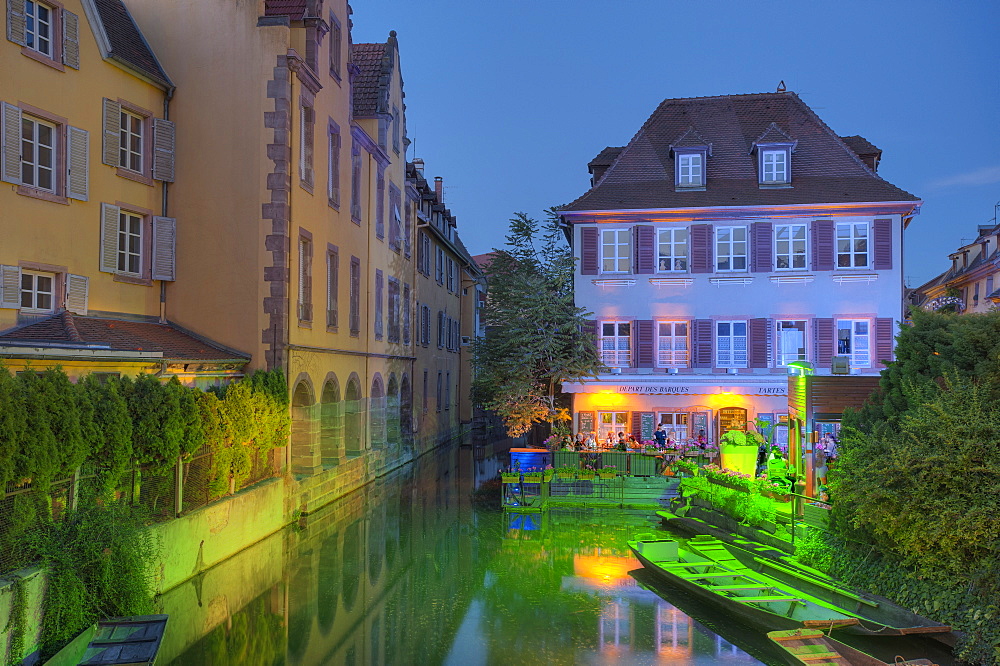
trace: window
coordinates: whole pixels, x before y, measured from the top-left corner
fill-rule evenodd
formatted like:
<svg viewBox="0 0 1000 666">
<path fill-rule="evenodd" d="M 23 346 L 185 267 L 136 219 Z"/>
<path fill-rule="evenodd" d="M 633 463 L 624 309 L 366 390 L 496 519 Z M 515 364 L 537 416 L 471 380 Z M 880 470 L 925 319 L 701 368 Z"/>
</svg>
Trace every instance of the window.
<svg viewBox="0 0 1000 666">
<path fill-rule="evenodd" d="M 341 138 L 338 126 L 330 120 L 328 140 L 328 197 L 329 205 L 339 209 L 340 203 L 340 160 Z"/>
<path fill-rule="evenodd" d="M 630 344 L 631 340 L 630 323 L 626 322 L 603 322 L 601 330 L 601 358 L 605 365 L 612 367 L 628 367 L 631 361 Z"/>
<path fill-rule="evenodd" d="M 398 343 L 400 340 L 400 284 L 397 279 L 390 277 L 388 280 L 388 326 L 387 335 L 388 341 Z"/>
<path fill-rule="evenodd" d="M 26 46 L 50 58 L 54 58 L 53 48 L 54 16 L 53 8 L 45 4 L 32 0 L 27 0 L 24 5 L 25 13 L 25 32 Z"/>
<path fill-rule="evenodd" d="M 154 180 L 173 182 L 175 173 L 175 124 L 171 121 L 153 117 L 151 112 L 125 100 L 103 98 L 102 125 L 103 132 L 102 163 L 116 168 L 119 176 L 152 185 Z"/>
<path fill-rule="evenodd" d="M 456 265 L 454 261 L 451 257 L 447 257 L 447 290 L 452 293 L 456 291 Z"/>
<path fill-rule="evenodd" d="M 311 277 L 312 242 L 309 237 L 300 235 L 298 243 L 298 288 L 297 309 L 298 319 L 303 322 L 312 322 Z"/>
<path fill-rule="evenodd" d="M 429 377 L 429 373 L 426 369 L 423 371 L 422 388 L 423 386 L 422 409 L 426 412 L 428 408 L 429 394 L 429 385 L 428 381 Z"/>
<path fill-rule="evenodd" d="M 450 410 L 451 395 L 450 372 L 447 372 L 445 379 L 445 396 L 444 401 L 445 405 L 444 407 L 445 411 Z"/>
<path fill-rule="evenodd" d="M 597 437 L 601 440 L 606 440 L 609 433 L 616 435 L 620 432 L 626 432 L 628 429 L 628 412 L 599 412 L 599 421 Z"/>
<path fill-rule="evenodd" d="M 349 328 L 351 336 L 358 336 L 360 332 L 360 261 L 357 257 L 351 256 L 349 272 L 350 270 L 349 319 Z"/>
<path fill-rule="evenodd" d="M 677 171 L 678 169 L 677 183 L 679 187 L 699 187 L 704 185 L 703 171 L 703 155 L 700 153 L 677 153 Z"/>
<path fill-rule="evenodd" d="M 716 271 L 746 271 L 748 263 L 747 227 L 716 227 Z"/>
<path fill-rule="evenodd" d="M 440 413 L 442 406 L 442 390 L 443 374 L 439 371 L 437 375 L 436 396 L 436 411 Z"/>
<path fill-rule="evenodd" d="M 412 232 L 411 209 L 412 207 L 409 199 L 404 207 L 403 247 L 404 254 L 408 259 L 411 255 L 411 238 Z"/>
<path fill-rule="evenodd" d="M 776 270 L 806 270 L 806 224 L 794 224 L 792 225 L 775 225 L 775 236 Z"/>
<path fill-rule="evenodd" d="M 672 229 L 660 229 L 658 239 L 658 272 L 688 271 L 688 230 L 684 228 L 674 228 Z"/>
<path fill-rule="evenodd" d="M 603 273 L 627 273 L 630 269 L 630 244 L 629 240 L 630 234 L 628 229 L 607 229 L 601 231 L 601 264 Z"/>
<path fill-rule="evenodd" d="M 117 254 L 117 272 L 138 276 L 141 274 L 142 238 L 143 217 L 127 211 L 119 211 Z"/>
<path fill-rule="evenodd" d="M 302 183 L 311 189 L 314 183 L 313 162 L 314 140 L 315 113 L 312 107 L 300 100 L 300 135 L 299 176 Z"/>
<path fill-rule="evenodd" d="M 375 274 L 375 282 L 374 325 L 374 333 L 376 340 L 381 340 L 383 335 L 383 292 L 384 286 L 383 281 L 384 279 L 382 270 L 376 269 Z"/>
<path fill-rule="evenodd" d="M 339 313 L 338 308 L 339 268 L 339 253 L 335 247 L 327 251 L 327 327 L 334 328 L 338 326 Z"/>
<path fill-rule="evenodd" d="M 806 342 L 806 322 L 802 320 L 778 320 L 776 325 L 777 359 L 778 366 L 785 366 L 794 361 L 807 361 Z"/>
<path fill-rule="evenodd" d="M 404 345 L 409 345 L 411 340 L 411 322 L 410 299 L 410 284 L 404 283 L 401 309 L 402 313 L 402 341 Z"/>
<path fill-rule="evenodd" d="M 27 115 L 21 115 L 21 184 L 56 193 L 55 165 L 56 145 L 56 125 Z"/>
<path fill-rule="evenodd" d="M 437 318 L 437 348 L 444 348 L 444 312 L 439 310 Z"/>
<path fill-rule="evenodd" d="M 361 217 L 361 163 L 360 148 L 357 146 L 352 146 L 352 173 L 351 196 L 351 215 L 353 221 L 360 223 Z"/>
<path fill-rule="evenodd" d="M 119 166 L 138 173 L 144 173 L 143 147 L 144 143 L 144 118 L 134 113 L 121 109 L 120 117 Z"/>
<path fill-rule="evenodd" d="M 863 268 L 868 267 L 868 223 L 860 223 L 838 223 L 836 226 L 837 268 Z"/>
<path fill-rule="evenodd" d="M 725 368 L 746 368 L 748 363 L 747 326 L 747 321 L 717 321 L 716 326 L 716 367 Z"/>
<path fill-rule="evenodd" d="M 383 240 L 385 236 L 385 223 L 384 219 L 385 197 L 385 180 L 383 168 L 380 166 L 377 173 L 376 190 L 376 237 Z"/>
<path fill-rule="evenodd" d="M 55 294 L 55 274 L 32 271 L 21 269 L 21 278 L 20 305 L 22 311 L 29 312 L 54 312 Z"/>
<path fill-rule="evenodd" d="M 400 112 L 398 108 L 394 106 L 392 110 L 392 139 L 394 151 L 398 154 L 400 151 L 400 127 L 401 121 Z"/>
<path fill-rule="evenodd" d="M 436 251 L 435 274 L 435 279 L 438 284 L 444 284 L 444 261 L 445 257 L 442 247 L 435 246 Z"/>
<path fill-rule="evenodd" d="M 657 363 L 659 367 L 670 368 L 679 368 L 688 367 L 689 354 L 688 337 L 688 324 L 685 320 L 676 322 L 658 322 Z"/>
<path fill-rule="evenodd" d="M 788 152 L 785 150 L 763 150 L 761 156 L 762 175 L 760 180 L 764 183 L 785 183 L 789 182 L 788 175 Z"/>
<path fill-rule="evenodd" d="M 175 279 L 175 253 L 176 219 L 151 216 L 148 211 L 126 209 L 112 204 L 101 203 L 100 259 L 99 270 L 121 276 L 120 281 L 144 283 L 149 279 L 171 281 Z"/>
<path fill-rule="evenodd" d="M 417 270 L 428 277 L 430 276 L 431 250 L 429 237 L 423 232 L 419 232 L 417 246 Z"/>
<path fill-rule="evenodd" d="M 330 47 L 330 55 L 329 59 L 331 76 L 338 80 L 341 78 L 341 71 L 342 29 L 340 23 L 332 13 L 330 15 L 330 28 L 331 32 Z"/>
<path fill-rule="evenodd" d="M 867 367 L 871 366 L 870 341 L 870 322 L 866 320 L 838 320 L 837 355 L 848 356 L 852 367 Z"/>
<path fill-rule="evenodd" d="M 421 341 L 423 346 L 428 346 L 430 342 L 430 332 L 431 328 L 430 317 L 430 310 L 429 306 L 423 305 L 421 311 Z"/>
<path fill-rule="evenodd" d="M 688 420 L 689 414 L 685 412 L 660 412 L 658 423 L 664 425 L 664 429 L 668 438 L 674 441 L 675 443 L 682 442 L 688 438 Z"/>
</svg>

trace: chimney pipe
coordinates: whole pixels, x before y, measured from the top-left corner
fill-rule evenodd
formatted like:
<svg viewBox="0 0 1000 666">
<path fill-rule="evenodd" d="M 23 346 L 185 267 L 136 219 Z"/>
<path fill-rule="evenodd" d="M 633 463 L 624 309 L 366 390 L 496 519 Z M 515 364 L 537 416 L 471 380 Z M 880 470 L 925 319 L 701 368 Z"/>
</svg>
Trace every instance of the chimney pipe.
<svg viewBox="0 0 1000 666">
<path fill-rule="evenodd" d="M 420 158 L 415 158 L 412 162 L 417 173 L 422 177 L 424 172 L 424 161 Z"/>
<path fill-rule="evenodd" d="M 443 204 L 443 178 L 440 176 L 436 176 L 434 180 L 434 186 L 437 199 L 438 203 Z"/>
</svg>

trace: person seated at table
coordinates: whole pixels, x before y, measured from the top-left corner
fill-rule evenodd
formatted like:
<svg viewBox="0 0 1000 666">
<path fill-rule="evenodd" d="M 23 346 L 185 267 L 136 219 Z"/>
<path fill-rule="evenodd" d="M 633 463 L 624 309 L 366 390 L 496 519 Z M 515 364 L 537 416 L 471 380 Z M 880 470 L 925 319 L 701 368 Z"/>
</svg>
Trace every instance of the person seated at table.
<svg viewBox="0 0 1000 666">
<path fill-rule="evenodd" d="M 767 462 L 767 476 L 769 481 L 773 484 L 780 485 L 786 490 L 791 490 L 791 483 L 788 477 L 789 471 L 787 463 L 782 455 L 780 449 L 774 448 L 771 452 L 771 456 Z"/>
<path fill-rule="evenodd" d="M 656 447 L 661 449 L 666 447 L 667 437 L 666 433 L 664 429 L 664 424 L 660 423 L 654 433 L 654 439 L 656 443 Z"/>
<path fill-rule="evenodd" d="M 606 442 L 606 446 L 609 448 L 613 448 L 617 444 L 617 440 L 613 431 L 609 431 L 607 435 Z"/>
<path fill-rule="evenodd" d="M 627 445 L 627 442 L 626 437 L 624 431 L 619 431 L 618 434 L 618 438 L 617 443 L 620 445 Z"/>
<path fill-rule="evenodd" d="M 697 444 L 701 449 L 705 449 L 708 442 L 706 435 L 704 430 L 699 430 L 699 433 L 697 437 Z"/>
<path fill-rule="evenodd" d="M 578 433 L 573 445 L 574 450 L 579 451 L 583 450 L 585 446 L 585 435 L 581 432 Z"/>
</svg>

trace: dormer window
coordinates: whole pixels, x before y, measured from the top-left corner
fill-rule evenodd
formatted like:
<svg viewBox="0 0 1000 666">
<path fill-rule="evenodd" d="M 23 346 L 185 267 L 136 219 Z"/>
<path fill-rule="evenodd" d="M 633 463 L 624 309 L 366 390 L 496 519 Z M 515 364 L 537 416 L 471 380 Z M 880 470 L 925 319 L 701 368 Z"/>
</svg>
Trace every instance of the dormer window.
<svg viewBox="0 0 1000 666">
<path fill-rule="evenodd" d="M 691 153 L 677 153 L 677 186 L 682 188 L 689 187 L 704 187 L 704 157 L 702 152 L 693 152 Z"/>
<path fill-rule="evenodd" d="M 711 155 L 712 147 L 692 126 L 674 142 L 670 146 L 670 150 L 675 162 L 675 187 L 676 191 L 693 190 L 704 191 L 706 184 L 706 158 Z"/>
<path fill-rule="evenodd" d="M 788 182 L 788 153 L 784 150 L 767 150 L 762 152 L 761 161 L 761 182 L 771 184 Z"/>
<path fill-rule="evenodd" d="M 775 123 L 771 123 L 765 131 L 753 144 L 753 150 L 757 153 L 759 182 L 761 187 L 788 187 L 791 183 L 791 157 L 797 142 L 780 129 Z"/>
</svg>

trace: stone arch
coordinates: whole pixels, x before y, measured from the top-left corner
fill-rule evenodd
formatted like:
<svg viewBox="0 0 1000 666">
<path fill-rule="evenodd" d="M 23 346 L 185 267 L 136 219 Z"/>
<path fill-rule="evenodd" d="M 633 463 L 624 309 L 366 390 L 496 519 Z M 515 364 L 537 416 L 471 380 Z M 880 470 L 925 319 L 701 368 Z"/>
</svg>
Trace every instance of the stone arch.
<svg viewBox="0 0 1000 666">
<path fill-rule="evenodd" d="M 320 400 L 320 445 L 322 464 L 325 468 L 337 465 L 344 456 L 344 410 L 338 381 L 334 372 L 327 374 Z"/>
<path fill-rule="evenodd" d="M 319 447 L 319 430 L 320 423 L 318 406 L 316 402 L 315 393 L 310 377 L 307 373 L 300 373 L 293 385 L 291 409 L 291 458 L 292 472 L 298 474 L 313 474 L 321 468 L 321 461 Z"/>
<path fill-rule="evenodd" d="M 372 381 L 369 405 L 371 435 L 370 440 L 373 449 L 379 449 L 384 448 L 386 440 L 386 395 L 382 378 L 379 373 L 375 373 Z"/>
<path fill-rule="evenodd" d="M 363 433 L 364 414 L 360 381 L 357 373 L 351 373 L 346 386 L 344 397 L 344 432 L 345 454 L 348 459 L 360 456 L 364 448 Z"/>
<path fill-rule="evenodd" d="M 400 401 L 399 386 L 396 376 L 393 372 L 389 377 L 386 399 L 386 418 L 387 440 L 390 446 L 399 446 L 401 442 L 401 436 Z"/>
<path fill-rule="evenodd" d="M 327 635 L 333 627 L 339 599 L 339 592 L 341 585 L 341 571 L 339 541 L 337 534 L 332 534 L 325 539 L 319 549 L 318 573 L 316 577 L 317 599 L 317 618 L 320 629 L 323 635 Z"/>
<path fill-rule="evenodd" d="M 400 438 L 403 445 L 407 447 L 411 447 L 413 438 L 413 420 L 412 389 L 409 376 L 404 373 L 401 381 L 399 398 L 400 426 Z"/>
</svg>

